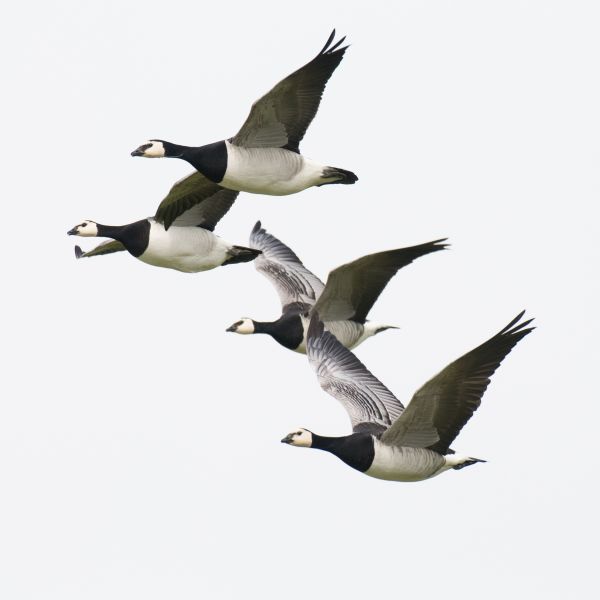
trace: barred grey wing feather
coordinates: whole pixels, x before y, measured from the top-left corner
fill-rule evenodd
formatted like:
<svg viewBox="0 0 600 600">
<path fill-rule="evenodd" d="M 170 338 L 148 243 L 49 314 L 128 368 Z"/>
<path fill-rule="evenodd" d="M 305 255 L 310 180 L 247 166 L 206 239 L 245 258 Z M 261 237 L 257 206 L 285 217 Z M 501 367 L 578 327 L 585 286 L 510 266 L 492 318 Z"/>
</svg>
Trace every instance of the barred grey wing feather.
<svg viewBox="0 0 600 600">
<path fill-rule="evenodd" d="M 261 222 L 257 221 L 250 235 L 249 246 L 263 252 L 254 261 L 255 268 L 268 279 L 276 289 L 284 311 L 290 305 L 298 302 L 312 306 L 325 286 L 313 273 L 306 268 L 298 257 L 291 249 L 261 227 Z"/>
<path fill-rule="evenodd" d="M 348 412 L 354 431 L 365 430 L 365 424 L 369 424 L 380 430 L 388 428 L 401 414 L 404 408 L 401 402 L 359 361 L 357 357 L 340 343 L 332 334 L 325 330 L 318 314 L 314 313 L 309 326 L 307 340 L 307 353 L 309 361 L 316 373 L 322 389 L 338 400 Z"/>
</svg>

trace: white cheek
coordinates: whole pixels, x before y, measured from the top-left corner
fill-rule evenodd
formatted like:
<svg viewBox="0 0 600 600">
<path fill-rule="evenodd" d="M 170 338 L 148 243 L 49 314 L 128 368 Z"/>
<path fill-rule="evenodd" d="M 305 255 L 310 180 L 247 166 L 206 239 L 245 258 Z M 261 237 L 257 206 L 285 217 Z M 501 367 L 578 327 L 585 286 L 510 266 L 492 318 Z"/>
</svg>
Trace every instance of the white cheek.
<svg viewBox="0 0 600 600">
<path fill-rule="evenodd" d="M 237 328 L 236 332 L 245 335 L 254 333 L 254 326 L 252 322 L 245 321 Z"/>
<path fill-rule="evenodd" d="M 144 151 L 144 157 L 156 158 L 165 157 L 165 151 L 162 143 L 158 142 L 153 142 L 151 147 Z"/>
<path fill-rule="evenodd" d="M 294 445 L 295 445 L 299 447 L 311 447 L 312 443 L 312 437 L 310 434 L 302 433 L 304 434 L 300 437 L 296 438 L 294 441 Z"/>
<path fill-rule="evenodd" d="M 78 231 L 78 235 L 82 237 L 96 237 L 97 235 L 97 228 L 95 225 L 89 224 L 84 228 L 80 227 Z"/>
</svg>

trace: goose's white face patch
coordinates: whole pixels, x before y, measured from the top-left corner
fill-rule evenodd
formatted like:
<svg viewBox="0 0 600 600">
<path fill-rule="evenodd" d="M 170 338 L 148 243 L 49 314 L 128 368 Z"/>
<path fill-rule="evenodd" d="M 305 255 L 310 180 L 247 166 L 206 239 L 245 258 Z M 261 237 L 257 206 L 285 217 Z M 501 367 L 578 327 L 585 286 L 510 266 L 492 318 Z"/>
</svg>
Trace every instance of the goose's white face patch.
<svg viewBox="0 0 600 600">
<path fill-rule="evenodd" d="M 299 428 L 286 436 L 281 442 L 294 446 L 303 447 L 312 447 L 312 433 L 305 429 Z"/>
<path fill-rule="evenodd" d="M 162 141 L 150 140 L 141 145 L 140 148 L 144 148 L 142 156 L 143 155 L 144 157 L 155 158 L 165 157 L 165 149 Z"/>
<path fill-rule="evenodd" d="M 255 333 L 254 323 L 253 323 L 252 319 L 248 318 L 243 318 L 232 325 L 228 330 L 240 334 L 251 334 Z"/>
<path fill-rule="evenodd" d="M 92 221 L 86 220 L 72 229 L 70 233 L 73 235 L 84 237 L 97 237 L 98 233 L 97 224 Z"/>
</svg>

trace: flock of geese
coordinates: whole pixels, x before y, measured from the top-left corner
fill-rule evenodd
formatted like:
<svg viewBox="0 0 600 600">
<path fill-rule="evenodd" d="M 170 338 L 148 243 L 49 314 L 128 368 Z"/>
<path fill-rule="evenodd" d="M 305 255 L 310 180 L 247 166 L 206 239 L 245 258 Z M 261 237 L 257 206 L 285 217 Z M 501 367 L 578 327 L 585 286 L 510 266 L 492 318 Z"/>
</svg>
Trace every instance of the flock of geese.
<svg viewBox="0 0 600 600">
<path fill-rule="evenodd" d="M 86 220 L 67 231 L 70 236 L 110 238 L 87 252 L 75 247 L 76 258 L 91 257 L 123 251 L 150 265 L 193 273 L 231 264 L 253 261 L 257 270 L 271 281 L 281 300 L 281 315 L 271 323 L 242 318 L 226 329 L 239 334 L 267 334 L 287 349 L 306 354 L 322 388 L 342 404 L 351 419 L 352 433 L 341 437 L 321 436 L 301 427 L 280 440 L 288 445 L 320 449 L 332 453 L 349 466 L 372 477 L 397 481 L 420 481 L 485 460 L 455 453 L 450 445 L 478 407 L 493 373 L 513 347 L 533 329 L 522 313 L 491 338 L 447 366 L 416 392 L 406 408 L 350 351 L 366 339 L 394 326 L 367 321 L 370 309 L 396 272 L 421 257 L 447 248 L 444 239 L 364 256 L 330 271 L 325 284 L 305 266 L 292 249 L 264 229 L 259 221 L 252 229 L 247 247 L 226 242 L 214 233 L 215 226 L 230 209 L 240 192 L 274 195 L 291 195 L 313 186 L 354 183 L 359 179 L 351 171 L 315 162 L 301 155 L 299 145 L 318 109 L 327 82 L 345 54 L 344 38 L 334 43 L 335 29 L 317 56 L 277 84 L 253 104 L 248 117 L 235 137 L 193 148 L 157 139 L 145 142 L 130 154 L 149 158 L 170 157 L 185 160 L 196 170 L 173 185 L 152 217 L 117 227 Z"/>
</svg>

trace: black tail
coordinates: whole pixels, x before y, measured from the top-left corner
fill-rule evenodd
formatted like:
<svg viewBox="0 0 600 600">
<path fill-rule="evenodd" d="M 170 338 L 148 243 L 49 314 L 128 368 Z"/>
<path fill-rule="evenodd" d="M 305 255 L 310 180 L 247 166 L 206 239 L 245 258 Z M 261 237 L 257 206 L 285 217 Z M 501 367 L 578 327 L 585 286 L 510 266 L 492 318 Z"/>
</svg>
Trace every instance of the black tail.
<svg viewBox="0 0 600 600">
<path fill-rule="evenodd" d="M 235 245 L 229 249 L 229 257 L 223 264 L 223 266 L 231 264 L 248 262 L 254 260 L 263 251 Z"/>
<path fill-rule="evenodd" d="M 389 329 L 398 329 L 400 328 L 396 326 L 386 325 L 382 325 L 375 330 L 374 335 L 376 335 L 380 333 Z"/>
<path fill-rule="evenodd" d="M 483 463 L 487 462 L 486 460 L 474 458 L 469 457 L 466 461 L 453 467 L 451 467 L 455 470 L 459 470 L 463 468 L 480 462 Z"/>
<path fill-rule="evenodd" d="M 359 179 L 353 172 L 339 168 L 331 167 L 325 167 L 322 172 L 322 176 L 324 179 L 336 177 L 334 181 L 325 182 L 318 185 L 337 184 L 353 184 Z"/>
</svg>

